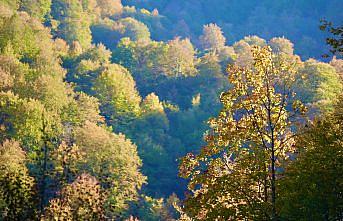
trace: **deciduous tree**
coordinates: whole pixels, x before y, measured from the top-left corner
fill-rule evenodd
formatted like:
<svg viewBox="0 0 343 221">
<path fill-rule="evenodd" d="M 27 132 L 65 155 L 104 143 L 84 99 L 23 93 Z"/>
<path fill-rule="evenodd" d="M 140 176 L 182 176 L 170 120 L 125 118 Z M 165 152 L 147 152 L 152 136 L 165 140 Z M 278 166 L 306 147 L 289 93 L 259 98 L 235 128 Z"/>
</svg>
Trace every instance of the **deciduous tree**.
<svg viewBox="0 0 343 221">
<path fill-rule="evenodd" d="M 223 105 L 218 117 L 211 119 L 209 123 L 212 129 L 206 136 L 207 145 L 201 149 L 200 154 L 196 155 L 189 153 L 183 160 L 180 166 L 180 175 L 190 179 L 188 187 L 191 192 L 186 199 L 185 204 L 186 212 L 193 217 L 200 220 L 231 219 L 268 219 L 277 220 L 276 200 L 277 196 L 276 182 L 279 168 L 288 155 L 293 152 L 294 124 L 293 113 L 288 111 L 288 107 L 293 103 L 294 111 L 304 111 L 304 107 L 298 101 L 292 102 L 292 84 L 294 80 L 295 72 L 290 64 L 276 59 L 269 47 L 260 48 L 256 46 L 253 51 L 254 64 L 252 69 L 236 67 L 232 66 L 228 68 L 229 80 L 232 85 L 231 89 L 221 94 L 220 98 Z"/>
<path fill-rule="evenodd" d="M 142 164 L 137 152 L 137 147 L 122 134 L 113 134 L 105 128 L 98 126 L 94 123 L 86 122 L 83 126 L 76 129 L 75 132 L 75 137 L 76 145 L 80 146 L 80 151 L 84 153 L 84 161 L 81 163 L 79 168 L 87 172 L 98 179 L 105 192 L 106 200 L 105 205 L 106 211 L 106 215 L 112 218 L 116 218 L 126 207 L 127 209 L 128 202 L 133 201 L 136 199 L 138 191 L 145 182 L 145 176 L 141 175 L 140 168 Z"/>
<path fill-rule="evenodd" d="M 299 70 L 299 74 L 297 77 L 296 90 L 298 98 L 304 102 L 314 106 L 314 108 L 318 108 L 322 111 L 332 110 L 338 95 L 342 93 L 343 87 L 342 83 L 334 67 L 322 62 L 319 62 L 313 59 L 309 59 L 308 61 L 304 62 L 303 66 Z"/>
<path fill-rule="evenodd" d="M 49 205 L 46 210 L 46 213 L 42 220 L 104 220 L 104 212 L 103 205 L 104 201 L 103 196 L 101 191 L 101 187 L 97 179 L 87 174 L 82 174 L 72 183 L 64 187 L 59 194 L 59 197 L 54 199 L 50 200 Z"/>
<path fill-rule="evenodd" d="M 35 201 L 34 196 L 35 192 L 34 179 L 29 174 L 29 172 L 26 166 L 27 160 L 26 154 L 20 146 L 19 142 L 12 140 L 4 140 L 0 147 L 0 171 L 1 169 L 0 178 L 0 211 L 1 213 L 0 218 L 3 220 L 26 220 L 34 217 L 35 209 Z"/>
<path fill-rule="evenodd" d="M 132 117 L 139 115 L 140 111 L 140 106 L 141 98 L 136 88 L 135 82 L 128 70 L 120 65 L 115 64 L 111 64 L 104 69 L 97 78 L 94 85 L 93 89 L 101 104 L 101 109 L 103 113 L 107 116 L 109 121 L 113 122 L 113 126 L 117 122 L 121 120 L 121 118 Z"/>
<path fill-rule="evenodd" d="M 294 53 L 294 44 L 289 40 L 283 37 L 274 37 L 276 38 L 272 38 L 268 43 L 272 49 L 274 53 L 283 53 L 289 55 L 293 55 Z"/>
<path fill-rule="evenodd" d="M 202 48 L 206 50 L 212 50 L 216 51 L 221 49 L 225 46 L 225 42 L 226 40 L 220 27 L 215 24 L 211 23 L 212 24 L 204 25 L 203 28 L 203 33 L 199 38 Z"/>
</svg>

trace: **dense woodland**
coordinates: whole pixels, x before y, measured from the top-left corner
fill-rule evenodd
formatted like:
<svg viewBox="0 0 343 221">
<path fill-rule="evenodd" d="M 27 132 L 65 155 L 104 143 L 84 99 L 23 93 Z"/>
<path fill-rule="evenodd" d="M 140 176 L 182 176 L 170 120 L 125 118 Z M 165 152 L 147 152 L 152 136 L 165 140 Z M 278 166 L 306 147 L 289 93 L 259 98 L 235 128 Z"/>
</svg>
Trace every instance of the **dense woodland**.
<svg viewBox="0 0 343 221">
<path fill-rule="evenodd" d="M 289 1 L 158 0 L 0 0 L 0 220 L 144 220 L 148 221 L 161 220 L 343 220 L 343 29 L 343 4 L 341 0 Z"/>
<path fill-rule="evenodd" d="M 154 39 L 167 40 L 177 35 L 191 38 L 195 45 L 199 45 L 198 36 L 201 35 L 204 24 L 215 23 L 221 27 L 227 40 L 227 44 L 232 44 L 248 35 L 257 35 L 265 39 L 270 39 L 277 36 L 284 36 L 289 39 L 294 43 L 295 53 L 306 59 L 313 57 L 318 58 L 328 50 L 323 42 L 325 38 L 325 34 L 318 31 L 318 23 L 320 19 L 324 18 L 334 23 L 340 24 L 343 19 L 342 10 L 343 4 L 341 0 L 331 0 L 327 1 L 321 0 L 261 0 L 257 1 L 247 0 L 243 1 L 237 0 L 171 0 L 122 0 L 123 3 L 138 8 L 146 8 L 152 12 L 155 8 L 160 12 L 159 21 L 153 21 L 147 18 L 142 21 L 150 27 L 151 33 Z"/>
</svg>

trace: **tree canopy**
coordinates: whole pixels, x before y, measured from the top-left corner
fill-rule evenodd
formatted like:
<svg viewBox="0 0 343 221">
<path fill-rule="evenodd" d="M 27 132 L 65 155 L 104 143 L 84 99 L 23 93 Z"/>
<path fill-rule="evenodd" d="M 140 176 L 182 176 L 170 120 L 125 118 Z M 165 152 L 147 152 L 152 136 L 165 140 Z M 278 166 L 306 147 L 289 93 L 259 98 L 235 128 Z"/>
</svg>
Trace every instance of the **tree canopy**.
<svg viewBox="0 0 343 221">
<path fill-rule="evenodd" d="M 324 1 L 298 1 L 290 5 L 288 1 L 263 0 L 259 1 L 187 0 L 160 1 L 116 0 L 0 0 L 0 220 L 244 220 L 329 220 L 340 219 L 342 207 L 341 192 L 341 130 L 343 62 L 340 55 L 342 6 L 340 0 Z M 319 18 L 324 16 L 329 20 L 322 22 L 321 32 Z M 333 57 L 320 55 L 331 50 Z"/>
</svg>

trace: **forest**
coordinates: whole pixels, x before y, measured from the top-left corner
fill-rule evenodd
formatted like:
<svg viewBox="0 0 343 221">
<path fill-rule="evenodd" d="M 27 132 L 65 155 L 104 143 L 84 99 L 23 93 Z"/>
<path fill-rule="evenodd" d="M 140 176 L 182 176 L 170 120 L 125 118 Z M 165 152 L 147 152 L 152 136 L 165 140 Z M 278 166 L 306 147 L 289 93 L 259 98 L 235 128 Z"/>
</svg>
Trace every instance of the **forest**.
<svg viewBox="0 0 343 221">
<path fill-rule="evenodd" d="M 0 0 L 0 221 L 23 221 L 112 220 L 133 221 L 258 220 L 289 221 L 343 220 L 343 2 L 339 0 L 258 1 L 211 0 Z"/>
</svg>

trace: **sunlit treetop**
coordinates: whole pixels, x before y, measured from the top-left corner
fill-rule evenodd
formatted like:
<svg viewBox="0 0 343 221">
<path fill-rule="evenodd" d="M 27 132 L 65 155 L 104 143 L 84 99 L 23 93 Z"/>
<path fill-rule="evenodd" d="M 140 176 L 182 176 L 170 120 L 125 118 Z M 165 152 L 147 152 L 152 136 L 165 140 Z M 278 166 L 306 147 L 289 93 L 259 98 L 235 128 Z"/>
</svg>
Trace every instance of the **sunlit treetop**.
<svg viewBox="0 0 343 221">
<path fill-rule="evenodd" d="M 272 49 L 274 53 L 284 53 L 289 55 L 293 55 L 294 53 L 294 44 L 289 40 L 283 37 L 274 37 L 276 38 L 272 38 L 268 43 L 268 44 Z"/>
<path fill-rule="evenodd" d="M 106 16 L 111 16 L 116 15 L 121 13 L 123 9 L 123 5 L 121 4 L 121 0 L 97 0 L 97 4 L 100 9 L 101 15 L 101 16 L 105 17 Z"/>
<path fill-rule="evenodd" d="M 265 39 L 258 37 L 260 36 L 253 35 L 251 36 L 245 36 L 242 40 L 249 44 L 251 46 L 258 46 L 262 47 L 267 45 L 266 40 L 263 40 Z"/>
<path fill-rule="evenodd" d="M 156 112 L 160 113 L 164 113 L 164 109 L 163 105 L 160 101 L 158 96 L 154 93 L 150 93 L 152 94 L 147 95 L 142 102 L 141 107 L 143 112 L 150 113 Z"/>
<path fill-rule="evenodd" d="M 187 214 L 200 220 L 213 220 L 218 217 L 223 220 L 234 219 L 269 219 L 277 216 L 275 201 L 276 196 L 275 185 L 276 167 L 281 166 L 288 157 L 288 154 L 294 152 L 295 121 L 307 110 L 300 102 L 294 99 L 293 87 L 296 72 L 293 65 L 281 60 L 277 56 L 273 55 L 270 47 L 261 48 L 255 45 L 252 52 L 253 60 L 253 68 L 245 68 L 234 66 L 228 66 L 229 81 L 233 87 L 222 93 L 220 99 L 223 106 L 218 116 L 209 120 L 211 129 L 207 134 L 205 140 L 208 144 L 203 147 L 198 155 L 188 154 L 183 160 L 180 167 L 180 174 L 190 180 L 188 188 L 191 192 L 184 203 Z M 289 105 L 293 107 L 292 111 L 288 110 Z"/>
<path fill-rule="evenodd" d="M 203 33 L 199 38 L 202 48 L 206 50 L 218 50 L 224 47 L 225 45 L 226 40 L 220 27 L 215 24 L 211 23 L 212 24 L 204 25 L 203 28 Z"/>
</svg>

